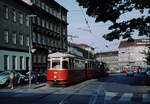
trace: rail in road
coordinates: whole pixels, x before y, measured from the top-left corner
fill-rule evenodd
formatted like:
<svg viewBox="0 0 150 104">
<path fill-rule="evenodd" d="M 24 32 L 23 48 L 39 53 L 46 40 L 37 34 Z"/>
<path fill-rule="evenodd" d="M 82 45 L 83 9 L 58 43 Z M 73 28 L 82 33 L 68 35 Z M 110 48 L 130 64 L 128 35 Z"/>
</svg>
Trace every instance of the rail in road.
<svg viewBox="0 0 150 104">
<path fill-rule="evenodd" d="M 148 86 L 146 86 L 140 85 L 141 81 L 144 78 L 140 76 L 136 76 L 131 78 L 124 76 L 126 75 L 121 74 L 120 76 L 118 75 L 113 75 L 105 78 L 88 80 L 78 84 L 66 87 L 51 87 L 45 86 L 40 88 L 34 89 L 18 89 L 10 90 L 9 88 L 9 91 L 5 90 L 4 91 L 0 90 L 0 104 L 15 104 L 19 101 L 22 101 L 22 104 L 150 104 L 150 87 L 148 92 Z M 129 90 L 124 88 L 128 88 L 127 87 L 131 89 Z M 123 87 L 121 90 L 120 86 Z M 125 81 L 125 83 L 124 83 L 121 81 Z M 135 84 L 138 82 L 140 84 Z M 11 101 L 12 102 L 7 102 L 7 101 Z M 130 83 L 126 83 L 128 81 Z M 133 92 L 132 90 L 135 88 Z M 127 77 L 126 78 L 126 79 L 123 78 Z M 138 91 L 134 91 L 136 90 L 138 90 Z M 142 90 L 145 89 L 147 90 Z"/>
</svg>

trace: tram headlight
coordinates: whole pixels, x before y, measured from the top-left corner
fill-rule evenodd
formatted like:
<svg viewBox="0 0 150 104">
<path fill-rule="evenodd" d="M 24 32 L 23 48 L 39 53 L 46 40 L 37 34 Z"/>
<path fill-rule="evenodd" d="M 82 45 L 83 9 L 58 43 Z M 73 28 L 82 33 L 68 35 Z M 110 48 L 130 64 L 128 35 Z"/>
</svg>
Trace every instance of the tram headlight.
<svg viewBox="0 0 150 104">
<path fill-rule="evenodd" d="M 57 77 L 58 76 L 54 76 L 55 80 Z"/>
</svg>

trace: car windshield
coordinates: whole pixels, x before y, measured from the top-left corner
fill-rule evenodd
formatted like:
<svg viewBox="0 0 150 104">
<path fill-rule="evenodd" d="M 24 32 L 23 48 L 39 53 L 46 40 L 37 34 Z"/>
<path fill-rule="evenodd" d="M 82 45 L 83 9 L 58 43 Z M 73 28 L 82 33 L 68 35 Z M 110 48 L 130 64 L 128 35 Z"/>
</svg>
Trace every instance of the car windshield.
<svg viewBox="0 0 150 104">
<path fill-rule="evenodd" d="M 9 75 L 10 73 L 11 72 L 8 71 L 0 73 L 0 75 Z"/>
<path fill-rule="evenodd" d="M 129 70 L 131 71 L 127 71 L 130 72 L 135 72 L 133 70 Z"/>
</svg>

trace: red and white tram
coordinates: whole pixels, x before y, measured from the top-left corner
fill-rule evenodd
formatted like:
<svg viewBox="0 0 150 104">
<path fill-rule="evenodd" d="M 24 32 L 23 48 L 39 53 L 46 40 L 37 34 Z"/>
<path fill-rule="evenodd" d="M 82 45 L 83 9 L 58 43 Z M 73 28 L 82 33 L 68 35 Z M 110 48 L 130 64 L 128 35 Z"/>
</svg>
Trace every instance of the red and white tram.
<svg viewBox="0 0 150 104">
<path fill-rule="evenodd" d="M 57 52 L 49 55 L 48 56 L 48 65 L 47 78 L 48 84 L 55 84 L 64 85 L 77 83 L 83 81 L 87 79 L 95 78 L 99 77 L 106 72 L 105 68 L 100 66 L 104 66 L 99 62 L 91 60 L 83 59 L 80 57 L 75 56 L 70 54 L 65 53 L 61 53 Z"/>
<path fill-rule="evenodd" d="M 81 59 L 76 57 L 76 56 L 64 53 L 60 53 L 56 52 L 58 53 L 51 54 L 47 57 L 49 58 L 48 60 L 49 62 L 47 74 L 47 78 L 48 84 L 59 84 L 61 85 L 77 83 L 82 81 L 86 79 L 85 72 L 85 61 Z"/>
</svg>

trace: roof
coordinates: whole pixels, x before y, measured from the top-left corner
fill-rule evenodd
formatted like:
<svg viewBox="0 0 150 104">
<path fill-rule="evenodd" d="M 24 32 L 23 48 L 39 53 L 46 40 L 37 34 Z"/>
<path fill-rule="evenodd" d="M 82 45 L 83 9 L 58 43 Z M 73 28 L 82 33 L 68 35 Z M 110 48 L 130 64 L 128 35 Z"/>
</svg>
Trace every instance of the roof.
<svg viewBox="0 0 150 104">
<path fill-rule="evenodd" d="M 48 57 L 75 57 L 75 56 L 67 53 L 63 53 L 57 52 L 55 53 L 49 54 Z"/>
<path fill-rule="evenodd" d="M 119 47 L 117 48 L 122 48 L 129 47 L 134 46 L 132 47 L 139 46 L 144 46 L 149 43 L 149 41 L 148 43 L 149 39 L 134 39 L 134 41 L 130 41 L 132 42 L 125 40 L 120 42 Z"/>
<path fill-rule="evenodd" d="M 90 48 L 94 50 L 94 48 L 93 47 L 86 44 L 75 44 L 79 47 Z"/>
</svg>

